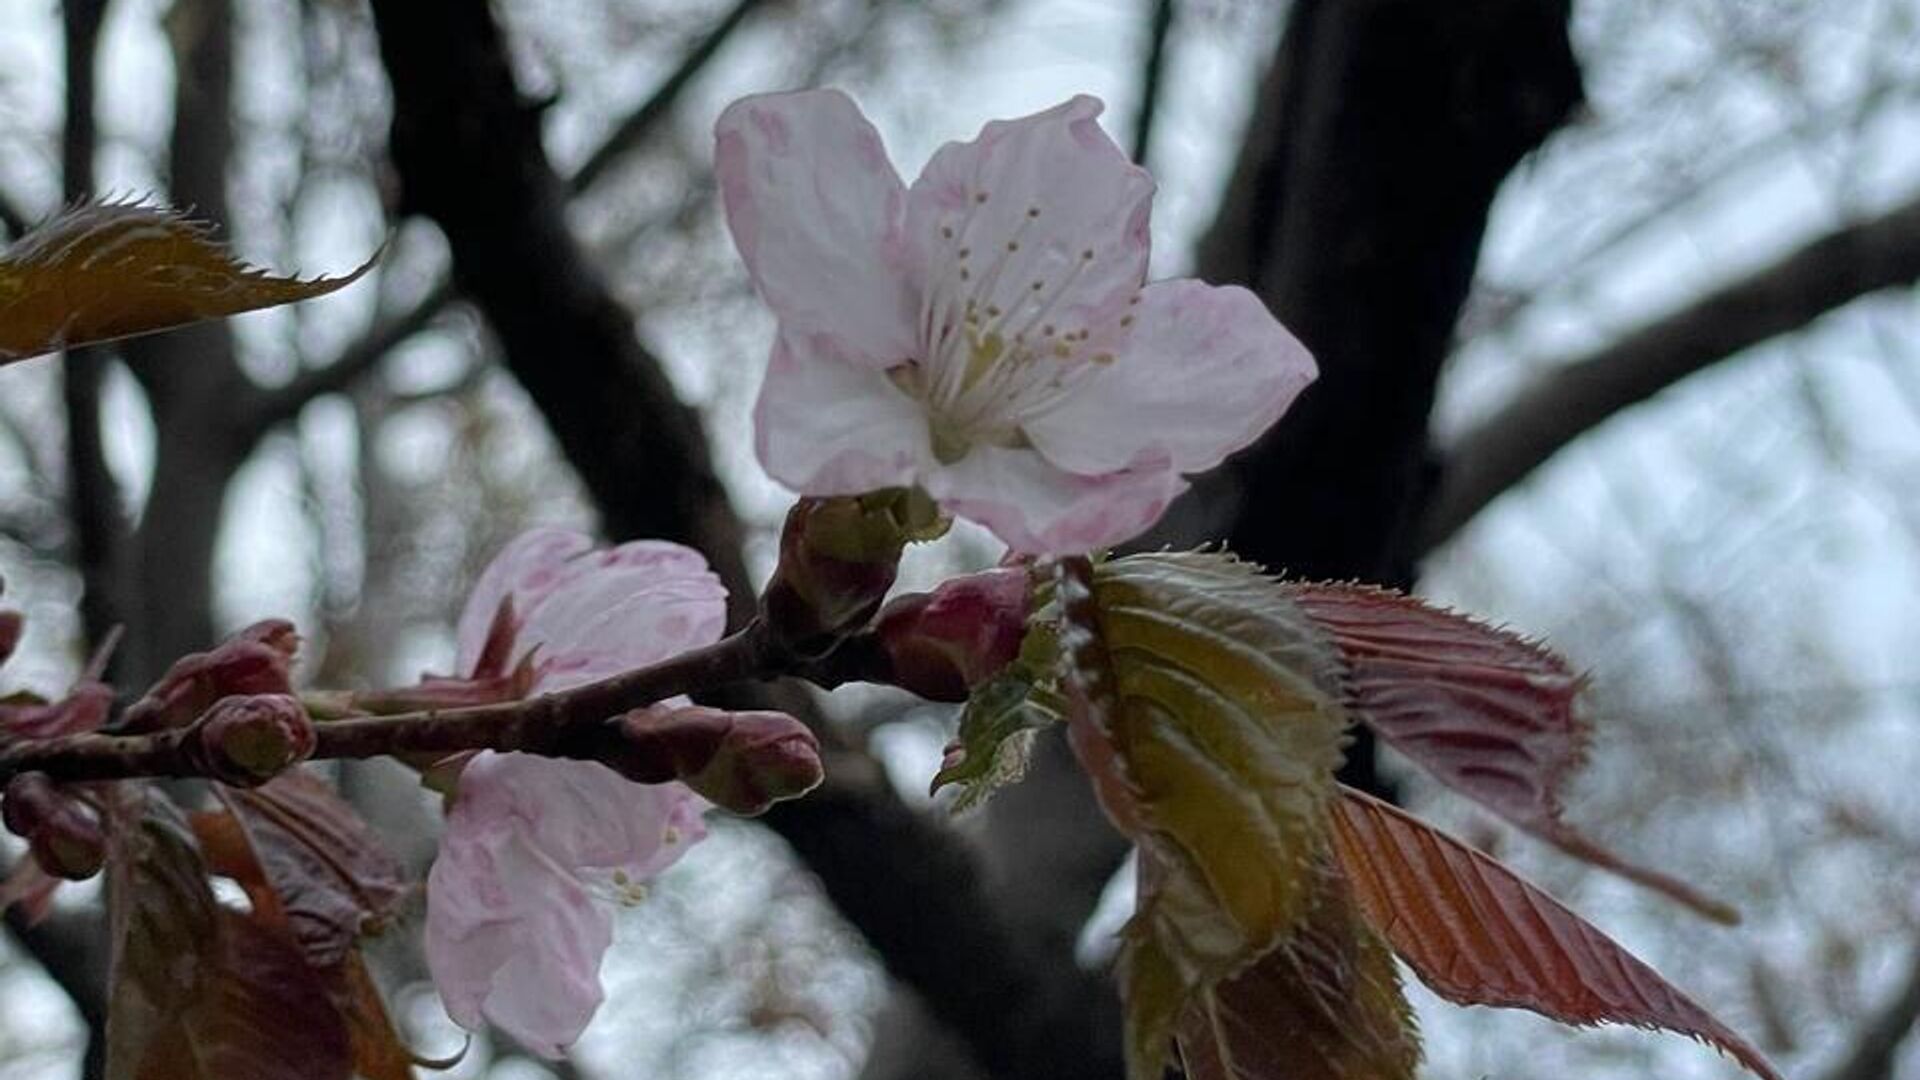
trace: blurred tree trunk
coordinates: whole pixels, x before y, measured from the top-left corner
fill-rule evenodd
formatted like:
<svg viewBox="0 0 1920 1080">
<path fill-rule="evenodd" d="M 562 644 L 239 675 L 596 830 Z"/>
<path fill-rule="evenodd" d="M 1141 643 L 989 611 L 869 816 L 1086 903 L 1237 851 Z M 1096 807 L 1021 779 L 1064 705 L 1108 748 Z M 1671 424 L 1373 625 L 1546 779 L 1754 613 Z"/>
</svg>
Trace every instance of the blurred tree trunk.
<svg viewBox="0 0 1920 1080">
<path fill-rule="evenodd" d="M 227 488 L 250 448 L 235 436 L 233 417 L 251 387 L 237 364 L 232 336 L 225 323 L 215 322 L 129 342 L 124 352 L 149 401 L 157 437 L 151 490 L 133 542 L 133 573 L 126 606 L 129 617 L 127 686 L 140 687 L 180 655 L 206 647 L 214 638 L 212 566 Z M 227 185 L 232 150 L 233 8 L 231 0 L 176 0 L 166 22 L 178 76 L 169 158 L 169 195 L 174 205 L 193 208 L 198 217 L 222 224 L 230 219 Z"/>
</svg>

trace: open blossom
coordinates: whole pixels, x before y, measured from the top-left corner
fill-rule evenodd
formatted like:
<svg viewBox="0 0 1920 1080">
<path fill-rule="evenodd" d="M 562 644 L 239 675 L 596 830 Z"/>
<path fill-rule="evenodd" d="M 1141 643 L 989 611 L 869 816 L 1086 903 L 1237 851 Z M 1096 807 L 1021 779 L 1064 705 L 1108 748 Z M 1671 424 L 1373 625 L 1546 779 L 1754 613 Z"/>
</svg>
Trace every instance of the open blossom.
<svg viewBox="0 0 1920 1080">
<path fill-rule="evenodd" d="M 533 1051 L 556 1057 L 581 1033 L 604 997 L 597 972 L 611 939 L 614 908 L 640 898 L 643 885 L 704 836 L 704 801 L 680 783 L 636 784 L 597 763 L 482 752 L 464 767 L 429 884 L 426 954 L 431 974 L 452 1018 L 471 1030 L 494 1024 Z M 504 601 L 510 601 L 513 623 L 507 664 L 531 658 L 536 693 L 564 689 L 717 641 L 724 628 L 725 591 L 697 552 L 666 542 L 636 542 L 597 552 L 586 537 L 562 530 L 540 528 L 513 541 L 482 574 L 459 622 L 460 671 L 474 670 Z"/>
<path fill-rule="evenodd" d="M 770 475 L 806 495 L 841 495 L 917 483 L 951 512 L 981 522 L 1021 553 L 1073 553 L 1111 545 L 1145 530 L 1186 485 L 1182 476 L 1210 468 L 1269 428 L 1316 372 L 1307 352 L 1247 290 L 1181 280 L 1145 284 L 1152 182 L 1098 126 L 1101 102 L 1085 95 L 1029 117 L 989 123 L 975 140 L 940 148 L 910 188 L 895 173 L 876 131 L 850 99 L 835 90 L 752 96 L 729 106 L 716 126 L 716 167 L 729 225 L 757 289 L 780 326 L 756 410 L 757 454 Z"/>
</svg>

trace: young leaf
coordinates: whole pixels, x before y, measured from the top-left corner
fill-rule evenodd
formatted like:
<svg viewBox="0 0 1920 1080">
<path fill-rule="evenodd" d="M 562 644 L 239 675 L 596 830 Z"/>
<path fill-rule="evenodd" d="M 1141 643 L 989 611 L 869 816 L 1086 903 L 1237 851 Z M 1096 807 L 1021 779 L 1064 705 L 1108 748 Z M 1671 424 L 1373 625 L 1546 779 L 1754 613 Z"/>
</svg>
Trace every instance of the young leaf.
<svg viewBox="0 0 1920 1080">
<path fill-rule="evenodd" d="M 1360 909 L 1425 983 L 1439 995 L 1459 1004 L 1526 1008 L 1570 1025 L 1616 1023 L 1683 1033 L 1717 1047 L 1766 1080 L 1782 1080 L 1759 1052 L 1618 944 L 1498 862 L 1389 805 L 1358 792 L 1344 789 L 1332 815 L 1333 849 Z"/>
<path fill-rule="evenodd" d="M 1318 898 L 1306 921 L 1292 936 L 1246 969 L 1208 989 L 1187 1013 L 1179 1029 L 1179 1045 L 1189 1080 L 1412 1080 L 1420 1059 L 1419 1041 L 1391 953 L 1362 917 L 1337 871 L 1322 860 L 1316 873 Z"/>
<path fill-rule="evenodd" d="M 118 339 L 320 296 L 350 284 L 372 267 L 372 260 L 343 277 L 303 280 L 274 276 L 236 260 L 224 245 L 212 240 L 210 227 L 164 209 L 120 203 L 78 205 L 34 229 L 0 254 L 0 365 L 75 345 Z"/>
<path fill-rule="evenodd" d="M 342 962 L 361 935 L 395 917 L 407 893 L 403 869 L 397 859 L 387 852 L 356 812 L 322 781 L 306 771 L 293 770 L 260 787 L 245 790 L 215 784 L 216 793 L 239 827 L 264 880 L 274 895 L 278 912 L 316 970 L 329 970 Z"/>
<path fill-rule="evenodd" d="M 1186 1002 L 1286 939 L 1309 914 L 1315 894 L 1313 864 L 1324 842 L 1325 812 L 1345 726 L 1336 696 L 1334 658 L 1323 637 L 1259 570 L 1225 556 L 1200 553 L 1127 556 L 1090 570 L 1084 561 L 1061 564 L 1062 643 L 1074 746 L 1115 821 L 1141 848 L 1144 887 L 1121 962 L 1128 1005 L 1129 1074 L 1136 1080 L 1159 1077 L 1171 1027 Z"/>
<path fill-rule="evenodd" d="M 1060 719 L 1059 713 L 1024 672 L 1008 672 L 989 681 L 974 691 L 964 707 L 957 736 L 947 749 L 945 760 L 931 782 L 932 793 L 950 784 L 959 784 L 959 794 L 951 808 L 958 814 L 983 804 L 998 788 L 1018 781 L 1025 773 L 1034 732 Z"/>
<path fill-rule="evenodd" d="M 1720 922 L 1737 921 L 1737 912 L 1669 875 L 1625 861 L 1600 846 L 1562 819 L 1561 790 L 1583 761 L 1587 731 L 1575 708 L 1581 680 L 1560 657 L 1536 643 L 1397 593 L 1356 585 L 1289 583 L 1283 587 L 1296 604 L 1333 639 L 1346 666 L 1345 704 L 1353 716 L 1439 779 L 1518 826 L 1583 859 L 1663 893 Z"/>
<path fill-rule="evenodd" d="M 1024 634 L 1017 659 L 998 675 L 975 689 L 967 700 L 956 737 L 948 746 L 942 765 L 930 784 L 933 794 L 949 784 L 960 784 L 959 796 L 953 804 L 953 812 L 960 813 L 983 804 L 998 788 L 1018 781 L 1025 772 L 1035 731 L 1061 720 L 1065 707 L 1053 679 L 1059 663 L 1058 644 L 1049 626 L 1037 621 Z"/>
<path fill-rule="evenodd" d="M 241 1076 L 263 1080 L 345 1080 L 350 1070 L 346 1027 L 296 945 L 281 933 L 215 904 L 191 836 L 175 815 L 142 794 L 140 806 L 119 808 L 125 825 L 114 830 L 108 885 L 109 922 L 114 938 L 108 1030 L 108 1080 L 218 1080 Z"/>
</svg>

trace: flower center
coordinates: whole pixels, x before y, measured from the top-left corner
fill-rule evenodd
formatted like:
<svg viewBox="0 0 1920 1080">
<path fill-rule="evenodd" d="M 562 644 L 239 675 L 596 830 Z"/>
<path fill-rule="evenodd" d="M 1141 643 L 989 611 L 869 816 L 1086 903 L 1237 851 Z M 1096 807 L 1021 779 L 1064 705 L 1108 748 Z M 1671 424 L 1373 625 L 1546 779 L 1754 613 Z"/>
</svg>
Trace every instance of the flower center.
<svg viewBox="0 0 1920 1080">
<path fill-rule="evenodd" d="M 921 354 L 889 372 L 897 386 L 927 406 L 935 458 L 950 465 L 978 445 L 1017 447 L 1029 445 L 1023 426 L 1067 400 L 1079 385 L 1113 362 L 1120 341 L 1133 319 L 1130 314 L 1101 326 L 1087 326 L 1085 289 L 1075 290 L 1099 257 L 1095 248 L 1047 232 L 1044 208 L 1034 204 L 1017 211 L 994 205 L 989 191 L 970 192 L 963 209 L 945 216 L 932 240 L 920 318 Z"/>
</svg>

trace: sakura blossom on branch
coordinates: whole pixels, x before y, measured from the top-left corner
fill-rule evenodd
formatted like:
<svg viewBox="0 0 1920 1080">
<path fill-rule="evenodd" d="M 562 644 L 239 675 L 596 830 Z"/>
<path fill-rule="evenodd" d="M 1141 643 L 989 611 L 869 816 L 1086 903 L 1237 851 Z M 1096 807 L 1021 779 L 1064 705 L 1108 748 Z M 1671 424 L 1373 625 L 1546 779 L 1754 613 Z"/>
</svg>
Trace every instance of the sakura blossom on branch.
<svg viewBox="0 0 1920 1080">
<path fill-rule="evenodd" d="M 482 751 L 462 768 L 438 857 L 429 874 L 425 948 L 430 971 L 451 1016 L 472 1031 L 493 1023 L 535 1052 L 556 1058 L 578 1037 L 604 998 L 597 971 L 612 938 L 613 909 L 643 896 L 643 885 L 705 836 L 703 799 L 667 774 L 661 783 L 635 784 L 601 763 Z M 534 692 L 565 689 L 720 641 L 725 625 L 725 590 L 698 553 L 671 543 L 642 541 L 596 552 L 587 536 L 540 528 L 512 542 L 481 575 L 458 624 L 460 670 L 482 675 L 482 659 L 504 668 L 526 665 Z"/>
<path fill-rule="evenodd" d="M 829 90 L 753 96 L 729 106 L 716 124 L 716 169 L 729 227 L 756 287 L 779 323 L 755 417 L 758 457 L 771 476 L 805 495 L 848 495 L 917 484 L 951 513 L 982 523 L 1019 553 L 1070 554 L 1104 548 L 1145 531 L 1186 486 L 1183 476 L 1211 468 L 1267 430 L 1316 374 L 1308 351 L 1247 290 L 1182 279 L 1146 284 L 1152 181 L 1096 123 L 1103 103 L 1084 94 L 1031 117 L 988 123 L 974 141 L 944 145 L 909 188 L 896 173 L 873 126 L 845 94 Z"/>
</svg>

